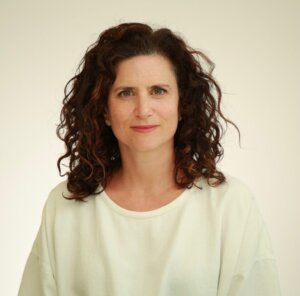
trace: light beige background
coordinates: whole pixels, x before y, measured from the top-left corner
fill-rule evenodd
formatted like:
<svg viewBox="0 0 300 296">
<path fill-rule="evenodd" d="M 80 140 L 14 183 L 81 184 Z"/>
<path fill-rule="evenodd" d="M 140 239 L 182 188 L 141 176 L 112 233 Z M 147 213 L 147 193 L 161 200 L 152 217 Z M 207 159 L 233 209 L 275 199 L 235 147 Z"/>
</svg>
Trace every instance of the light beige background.
<svg viewBox="0 0 300 296">
<path fill-rule="evenodd" d="M 0 276 L 0 295 L 16 295 L 23 269 L 39 225 L 43 205 L 50 189 L 61 180 L 56 169 L 56 160 L 63 150 L 63 146 L 54 134 L 60 111 L 64 85 L 73 74 L 88 45 L 95 41 L 101 31 L 110 26 L 126 21 L 140 21 L 159 26 L 167 26 L 183 35 L 191 46 L 201 49 L 212 58 L 216 65 L 215 75 L 224 90 L 224 111 L 241 128 L 243 149 L 239 148 L 237 135 L 231 127 L 224 141 L 226 154 L 220 166 L 227 172 L 240 178 L 253 189 L 269 229 L 278 263 L 283 295 L 290 296 L 300 295 L 299 281 L 300 263 L 299 207 L 300 203 L 299 187 L 300 177 L 299 164 L 300 90 L 299 1 L 286 0 L 222 1 L 118 1 L 31 1 L 1 0 L 0 5 L 1 38 L 0 97 L 1 148 L 0 159 L 1 170 L 0 225 L 1 229 Z"/>
</svg>

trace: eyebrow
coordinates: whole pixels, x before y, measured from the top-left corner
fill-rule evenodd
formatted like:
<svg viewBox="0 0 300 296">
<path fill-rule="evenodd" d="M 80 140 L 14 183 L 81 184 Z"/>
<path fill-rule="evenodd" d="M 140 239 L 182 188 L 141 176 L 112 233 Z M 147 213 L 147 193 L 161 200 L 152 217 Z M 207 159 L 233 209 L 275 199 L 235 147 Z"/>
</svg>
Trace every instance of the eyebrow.
<svg viewBox="0 0 300 296">
<path fill-rule="evenodd" d="M 125 86 L 119 86 L 115 88 L 113 88 L 113 92 L 117 92 L 121 90 L 133 89 L 137 87 L 131 86 L 127 86 L 123 85 Z M 170 89 L 170 86 L 167 84 L 155 84 L 149 87 L 150 89 L 155 87 L 159 87 L 166 88 Z"/>
</svg>

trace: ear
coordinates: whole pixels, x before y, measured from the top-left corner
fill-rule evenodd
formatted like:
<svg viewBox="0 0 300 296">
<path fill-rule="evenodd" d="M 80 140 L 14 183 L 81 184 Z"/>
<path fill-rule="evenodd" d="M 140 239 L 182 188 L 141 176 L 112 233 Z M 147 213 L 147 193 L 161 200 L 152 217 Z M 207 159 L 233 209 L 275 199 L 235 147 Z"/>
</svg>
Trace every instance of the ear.
<svg viewBox="0 0 300 296">
<path fill-rule="evenodd" d="M 109 114 L 107 106 L 106 108 L 105 106 L 103 116 L 105 120 L 108 119 L 109 119 Z"/>
<path fill-rule="evenodd" d="M 109 118 L 108 111 L 106 107 L 103 115 L 105 120 L 105 122 L 107 126 L 111 126 L 111 124 Z"/>
</svg>

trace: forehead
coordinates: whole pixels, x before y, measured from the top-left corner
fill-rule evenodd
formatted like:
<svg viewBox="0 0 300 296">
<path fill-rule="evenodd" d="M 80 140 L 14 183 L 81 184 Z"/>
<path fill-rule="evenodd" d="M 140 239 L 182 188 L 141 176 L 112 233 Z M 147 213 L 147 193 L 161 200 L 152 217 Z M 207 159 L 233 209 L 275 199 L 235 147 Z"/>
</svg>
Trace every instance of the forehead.
<svg viewBox="0 0 300 296">
<path fill-rule="evenodd" d="M 161 55 L 157 54 L 153 54 L 151 55 L 141 55 L 126 59 L 119 63 L 116 68 L 116 79 L 114 84 L 123 83 L 142 82 L 151 81 L 151 83 L 155 82 L 159 83 L 166 82 L 172 83 L 176 83 L 175 71 L 173 66 L 169 60 Z"/>
</svg>

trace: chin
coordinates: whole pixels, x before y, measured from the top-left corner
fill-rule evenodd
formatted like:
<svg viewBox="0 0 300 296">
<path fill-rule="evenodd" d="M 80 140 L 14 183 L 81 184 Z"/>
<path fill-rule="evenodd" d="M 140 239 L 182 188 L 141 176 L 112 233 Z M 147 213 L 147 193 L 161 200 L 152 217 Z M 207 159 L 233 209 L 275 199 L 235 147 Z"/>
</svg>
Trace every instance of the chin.
<svg viewBox="0 0 300 296">
<path fill-rule="evenodd" d="M 135 145 L 131 145 L 127 147 L 131 149 L 130 150 L 138 152 L 154 152 L 156 151 L 160 153 L 164 153 L 173 149 L 173 141 L 163 142 L 157 143 L 159 142 L 155 143 L 153 141 L 146 143 L 135 143 Z"/>
</svg>

